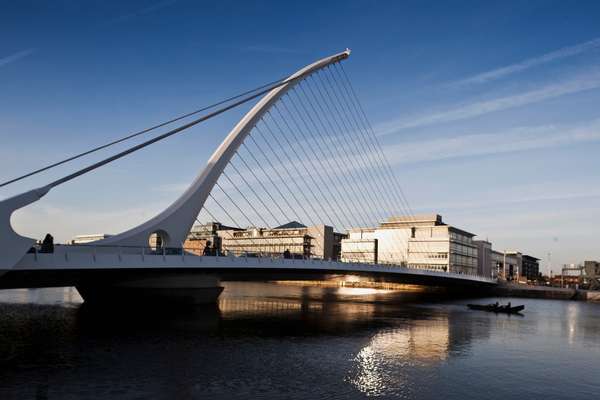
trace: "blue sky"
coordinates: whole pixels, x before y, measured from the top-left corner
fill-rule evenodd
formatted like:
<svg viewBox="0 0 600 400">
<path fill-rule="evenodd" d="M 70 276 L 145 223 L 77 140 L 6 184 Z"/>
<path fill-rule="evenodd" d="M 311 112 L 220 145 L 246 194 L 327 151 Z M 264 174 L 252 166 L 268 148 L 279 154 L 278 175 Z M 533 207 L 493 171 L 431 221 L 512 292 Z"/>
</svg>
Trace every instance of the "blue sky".
<svg viewBox="0 0 600 400">
<path fill-rule="evenodd" d="M 441 213 L 447 222 L 490 239 L 496 249 L 517 249 L 542 258 L 545 266 L 550 252 L 552 265 L 600 258 L 600 170 L 600 5 L 596 2 L 531 1 L 525 2 L 403 2 L 381 1 L 305 2 L 162 1 L 126 2 L 26 1 L 3 5 L 0 14 L 0 163 L 2 180 L 95 145 L 288 74 L 311 61 L 349 47 L 354 52 L 345 65 L 414 211 Z M 61 241 L 80 233 L 119 232 L 154 215 L 177 197 L 246 109 L 239 110 L 56 189 L 39 203 L 17 212 L 12 220 L 19 232 L 37 237 L 50 230 Z M 0 190 L 4 197 L 35 187 L 102 156 L 107 152 Z"/>
</svg>

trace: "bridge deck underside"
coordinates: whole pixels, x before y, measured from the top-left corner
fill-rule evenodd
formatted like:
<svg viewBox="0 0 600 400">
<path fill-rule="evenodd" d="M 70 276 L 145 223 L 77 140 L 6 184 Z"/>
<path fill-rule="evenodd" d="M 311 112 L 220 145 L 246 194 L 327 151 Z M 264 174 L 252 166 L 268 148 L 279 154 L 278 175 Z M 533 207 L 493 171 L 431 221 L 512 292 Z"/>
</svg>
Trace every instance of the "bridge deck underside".
<svg viewBox="0 0 600 400">
<path fill-rule="evenodd" d="M 309 281 L 340 280 L 350 277 L 360 277 L 363 281 L 411 284 L 429 286 L 452 287 L 493 287 L 494 283 L 447 278 L 433 276 L 377 272 L 359 272 L 355 271 L 298 269 L 298 270 L 268 268 L 248 270 L 249 269 L 213 268 L 191 269 L 165 268 L 163 269 L 130 269 L 108 270 L 79 269 L 34 271 L 12 271 L 4 275 L 0 281 L 0 289 L 19 288 L 56 287 L 89 285 L 94 286 L 110 286 L 116 283 L 153 278 L 167 278 L 173 276 L 190 275 L 215 277 L 221 281 Z"/>
<path fill-rule="evenodd" d="M 402 283 L 432 286 L 489 287 L 495 285 L 495 281 L 481 277 L 376 264 L 359 264 L 317 260 L 300 260 L 263 258 L 225 257 L 182 255 L 153 255 L 73 252 L 69 253 L 59 253 L 49 254 L 27 254 L 15 268 L 0 275 L 0 288 L 23 288 L 77 286 L 113 286 L 120 283 L 151 279 L 155 281 L 178 279 L 178 287 L 186 287 L 188 278 L 191 286 L 195 280 L 205 277 L 222 281 L 264 281 L 287 280 L 318 281 L 334 279 L 354 280 L 350 276 L 377 282 Z"/>
</svg>

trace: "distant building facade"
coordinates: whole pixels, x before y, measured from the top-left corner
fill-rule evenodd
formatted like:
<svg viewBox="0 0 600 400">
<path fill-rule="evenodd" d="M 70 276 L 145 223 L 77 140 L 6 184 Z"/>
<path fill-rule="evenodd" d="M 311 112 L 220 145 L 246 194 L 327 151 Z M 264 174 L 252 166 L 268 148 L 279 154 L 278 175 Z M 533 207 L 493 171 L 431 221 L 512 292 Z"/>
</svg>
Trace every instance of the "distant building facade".
<svg viewBox="0 0 600 400">
<path fill-rule="evenodd" d="M 280 256 L 287 251 L 293 258 L 313 258 L 338 260 L 341 248 L 341 241 L 346 235 L 334 231 L 331 226 L 323 225 L 309 227 L 294 221 L 272 229 L 262 228 L 253 228 L 242 230 L 218 230 L 221 251 L 225 254 L 233 254 L 237 255 L 250 254 L 271 255 Z"/>
<path fill-rule="evenodd" d="M 497 277 L 509 281 L 517 279 L 518 274 L 522 267 L 522 253 L 515 251 L 511 251 L 499 252 L 492 249 L 492 264 L 496 271 Z"/>
<path fill-rule="evenodd" d="M 535 257 L 528 255 L 522 255 L 522 263 L 521 276 L 526 278 L 529 281 L 536 281 L 539 277 L 539 259 Z"/>
<path fill-rule="evenodd" d="M 486 240 L 473 240 L 473 242 L 477 248 L 477 274 L 481 276 L 495 278 L 497 273 L 496 263 L 492 257 L 492 243 Z"/>
<path fill-rule="evenodd" d="M 375 228 L 350 229 L 347 239 L 342 240 L 342 246 L 341 257 L 342 261 L 357 262 L 375 262 L 385 264 L 396 264 L 416 268 L 470 274 L 477 274 L 477 247 L 473 241 L 474 234 L 468 232 L 446 224 L 442 220 L 442 216 L 435 214 L 392 217 Z"/>
<path fill-rule="evenodd" d="M 588 288 L 592 290 L 600 290 L 600 262 L 596 261 L 584 261 L 584 268 L 588 284 Z"/>
<path fill-rule="evenodd" d="M 205 250 L 210 254 L 216 254 L 221 251 L 221 238 L 218 234 L 218 231 L 223 230 L 240 230 L 237 228 L 226 226 L 218 222 L 209 222 L 205 224 L 197 224 L 192 227 L 183 246 L 186 251 L 199 255 L 205 254 Z"/>
<path fill-rule="evenodd" d="M 591 278 L 600 278 L 600 262 L 596 261 L 584 261 L 584 267 L 586 275 L 587 276 Z"/>
</svg>

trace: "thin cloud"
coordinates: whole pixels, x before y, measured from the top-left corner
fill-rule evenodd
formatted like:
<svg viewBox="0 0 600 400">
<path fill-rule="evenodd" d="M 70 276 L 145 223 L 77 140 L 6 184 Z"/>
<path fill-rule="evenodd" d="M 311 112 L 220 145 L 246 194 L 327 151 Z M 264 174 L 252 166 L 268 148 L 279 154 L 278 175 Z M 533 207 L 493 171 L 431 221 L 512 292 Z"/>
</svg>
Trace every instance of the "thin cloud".
<svg viewBox="0 0 600 400">
<path fill-rule="evenodd" d="M 439 202 L 428 204 L 420 204 L 419 209 L 428 210 L 435 209 L 447 211 L 452 210 L 464 210 L 491 209 L 499 206 L 512 205 L 517 205 L 527 203 L 534 203 L 538 204 L 542 202 L 568 201 L 594 199 L 600 198 L 600 190 L 591 189 L 582 189 L 578 192 L 572 193 L 565 193 L 565 188 L 559 188 L 553 193 L 538 195 L 523 195 L 518 191 L 524 189 L 521 185 L 514 187 L 503 187 L 492 194 L 495 196 L 490 196 L 473 201 L 468 201 L 444 203 Z M 543 186 L 540 190 L 544 190 Z"/>
<path fill-rule="evenodd" d="M 59 205 L 46 201 L 16 211 L 12 219 L 13 226 L 17 232 L 28 237 L 41 238 L 48 232 L 52 233 L 56 241 L 67 242 L 76 235 L 96 233 L 115 233 L 122 232 L 146 220 L 164 209 L 168 203 L 164 202 L 146 202 L 138 206 L 102 211 Z"/>
<path fill-rule="evenodd" d="M 482 73 L 473 76 L 454 83 L 454 85 L 477 84 L 484 83 L 502 78 L 509 75 L 519 72 L 544 64 L 585 53 L 600 48 L 600 37 L 592 40 L 569 47 L 565 47 L 555 51 L 547 53 L 543 55 L 525 60 L 521 62 L 495 69 Z"/>
<path fill-rule="evenodd" d="M 600 118 L 582 126 L 556 126 L 552 125 L 531 127 L 521 127 L 502 132 L 486 134 L 468 134 L 447 138 L 442 138 L 423 141 L 405 142 L 389 146 L 385 150 L 391 163 L 396 165 L 440 160 L 465 157 L 481 156 L 514 152 L 535 149 L 556 147 L 588 142 L 600 141 Z"/>
<path fill-rule="evenodd" d="M 562 82 L 552 84 L 533 90 L 522 93 L 477 102 L 465 105 L 452 109 L 418 117 L 410 120 L 398 120 L 383 124 L 376 129 L 377 134 L 381 136 L 394 133 L 402 129 L 413 128 L 442 123 L 457 121 L 476 117 L 490 113 L 522 106 L 570 94 L 598 88 L 600 87 L 600 70 L 593 70 L 593 71 Z"/>
<path fill-rule="evenodd" d="M 26 49 L 0 59 L 0 67 L 2 67 L 17 61 L 30 55 L 34 53 L 36 49 L 30 48 L 32 49 Z"/>
</svg>

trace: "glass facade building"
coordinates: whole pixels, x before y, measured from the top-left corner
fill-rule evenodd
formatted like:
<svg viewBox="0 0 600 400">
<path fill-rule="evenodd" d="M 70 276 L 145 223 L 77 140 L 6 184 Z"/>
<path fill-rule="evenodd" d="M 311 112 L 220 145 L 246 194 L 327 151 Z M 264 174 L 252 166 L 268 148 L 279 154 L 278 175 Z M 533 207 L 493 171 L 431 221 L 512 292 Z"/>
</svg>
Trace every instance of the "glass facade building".
<svg viewBox="0 0 600 400">
<path fill-rule="evenodd" d="M 443 223 L 441 216 L 436 214 L 392 217 L 375 228 L 354 229 L 349 231 L 347 239 L 342 240 L 342 252 L 341 257 L 343 261 L 360 262 L 377 262 L 383 264 L 395 264 L 415 268 L 469 274 L 476 274 L 478 252 L 477 247 L 473 241 L 474 234 Z"/>
</svg>

